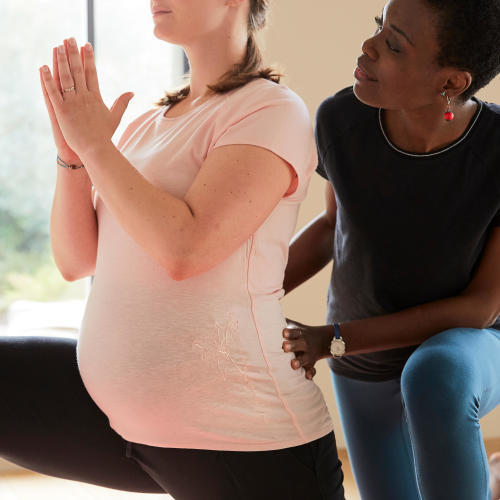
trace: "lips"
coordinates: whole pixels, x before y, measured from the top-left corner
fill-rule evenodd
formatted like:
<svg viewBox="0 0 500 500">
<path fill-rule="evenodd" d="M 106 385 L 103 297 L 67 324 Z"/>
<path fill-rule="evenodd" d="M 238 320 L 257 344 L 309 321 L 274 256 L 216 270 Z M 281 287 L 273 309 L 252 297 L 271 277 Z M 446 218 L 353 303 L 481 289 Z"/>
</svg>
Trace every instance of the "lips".
<svg viewBox="0 0 500 500">
<path fill-rule="evenodd" d="M 354 75 L 358 80 L 371 81 L 377 81 L 377 79 L 368 71 L 366 69 L 360 61 L 358 59 L 357 64 L 357 66 L 355 70 Z"/>
<path fill-rule="evenodd" d="M 153 5 L 151 9 L 152 13 L 152 15 L 167 14 L 173 12 L 169 9 L 158 5 Z"/>
</svg>

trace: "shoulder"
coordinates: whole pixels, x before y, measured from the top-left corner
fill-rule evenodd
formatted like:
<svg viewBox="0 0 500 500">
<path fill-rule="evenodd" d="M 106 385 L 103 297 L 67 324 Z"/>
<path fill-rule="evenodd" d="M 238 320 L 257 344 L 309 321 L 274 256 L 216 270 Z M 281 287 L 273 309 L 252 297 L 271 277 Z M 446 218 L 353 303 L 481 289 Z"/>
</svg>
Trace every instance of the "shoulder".
<svg viewBox="0 0 500 500">
<path fill-rule="evenodd" d="M 334 130 L 347 130 L 356 125 L 367 116 L 376 113 L 377 109 L 369 106 L 358 100 L 353 91 L 353 87 L 350 86 L 325 99 L 320 105 L 316 113 L 316 126 L 330 128 Z"/>
<path fill-rule="evenodd" d="M 475 151 L 476 156 L 480 157 L 483 161 L 497 165 L 500 157 L 500 105 L 475 99 L 481 105 L 481 109 L 470 135 L 468 143 L 469 147 Z"/>
<path fill-rule="evenodd" d="M 248 83 L 242 87 L 231 92 L 227 97 L 225 103 L 225 107 L 248 114 L 263 109 L 272 107 L 280 110 L 285 113 L 293 113 L 301 115 L 310 122 L 310 117 L 309 112 L 302 98 L 293 91 L 284 85 L 275 83 L 269 80 L 259 78 Z"/>
<path fill-rule="evenodd" d="M 483 107 L 482 111 L 489 122 L 489 126 L 490 125 L 496 126 L 500 130 L 500 104 L 491 103 L 484 101 L 478 101 L 482 103 Z"/>
<path fill-rule="evenodd" d="M 496 180 L 498 190 L 500 190 L 500 170 L 499 166 L 500 160 L 500 105 L 478 100 L 482 105 L 481 115 L 478 125 L 478 129 L 470 143 L 475 152 L 476 156 L 482 160 L 482 162 L 488 165 Z"/>
</svg>

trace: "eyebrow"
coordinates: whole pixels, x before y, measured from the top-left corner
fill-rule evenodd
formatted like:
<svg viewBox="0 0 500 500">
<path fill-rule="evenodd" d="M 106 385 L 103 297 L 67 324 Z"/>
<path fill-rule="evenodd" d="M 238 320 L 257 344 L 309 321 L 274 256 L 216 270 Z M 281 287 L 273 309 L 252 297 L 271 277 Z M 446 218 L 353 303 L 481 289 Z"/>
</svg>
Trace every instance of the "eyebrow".
<svg viewBox="0 0 500 500">
<path fill-rule="evenodd" d="M 389 24 L 390 28 L 401 35 L 413 46 L 414 46 L 413 42 L 410 39 L 406 34 L 406 33 L 399 28 L 392 24 Z"/>
</svg>

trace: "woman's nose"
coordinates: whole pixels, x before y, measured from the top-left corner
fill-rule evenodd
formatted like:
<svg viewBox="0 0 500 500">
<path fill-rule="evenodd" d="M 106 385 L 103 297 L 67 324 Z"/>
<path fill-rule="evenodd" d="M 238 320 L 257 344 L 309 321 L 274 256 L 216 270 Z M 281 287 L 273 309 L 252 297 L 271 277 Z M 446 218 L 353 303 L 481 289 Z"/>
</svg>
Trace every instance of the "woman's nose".
<svg viewBox="0 0 500 500">
<path fill-rule="evenodd" d="M 375 40 L 374 40 L 376 35 L 374 35 L 364 41 L 361 47 L 362 51 L 363 54 L 367 55 L 370 59 L 375 60 L 377 59 L 378 55 L 378 54 L 375 47 Z"/>
</svg>

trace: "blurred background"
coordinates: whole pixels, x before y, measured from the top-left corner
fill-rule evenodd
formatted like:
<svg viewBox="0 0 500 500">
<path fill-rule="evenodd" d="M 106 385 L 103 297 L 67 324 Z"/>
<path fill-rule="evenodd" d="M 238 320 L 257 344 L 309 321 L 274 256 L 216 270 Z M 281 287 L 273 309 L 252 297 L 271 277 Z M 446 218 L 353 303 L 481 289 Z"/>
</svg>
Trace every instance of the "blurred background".
<svg viewBox="0 0 500 500">
<path fill-rule="evenodd" d="M 69 283 L 63 281 L 52 261 L 49 240 L 49 214 L 56 172 L 54 147 L 48 118 L 40 88 L 38 68 L 44 64 L 52 65 L 52 47 L 62 43 L 64 38 L 75 36 L 82 46 L 90 37 L 95 46 L 101 88 L 105 101 L 110 106 L 122 92 L 133 91 L 135 96 L 115 137 L 124 129 L 126 122 L 151 107 L 153 102 L 163 95 L 164 90 L 181 84 L 184 71 L 183 51 L 179 48 L 160 42 L 153 36 L 149 3 L 130 0 L 121 0 L 118 8 L 116 2 L 81 0 L 42 0 L 22 2 L 15 0 L 3 0 L 0 32 L 4 41 L 0 55 L 1 76 L 0 81 L 0 204 L 0 334 L 54 331 L 65 334 L 78 328 L 89 281 Z"/>
</svg>

